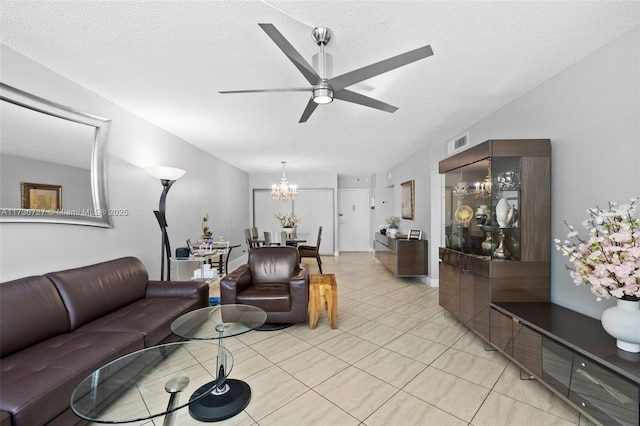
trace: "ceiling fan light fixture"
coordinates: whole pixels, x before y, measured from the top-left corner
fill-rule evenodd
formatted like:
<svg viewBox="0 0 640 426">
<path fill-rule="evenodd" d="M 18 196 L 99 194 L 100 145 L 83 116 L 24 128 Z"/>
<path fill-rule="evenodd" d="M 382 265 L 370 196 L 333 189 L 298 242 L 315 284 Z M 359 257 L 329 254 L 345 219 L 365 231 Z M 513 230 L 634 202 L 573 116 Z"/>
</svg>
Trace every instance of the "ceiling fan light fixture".
<svg viewBox="0 0 640 426">
<path fill-rule="evenodd" d="M 313 89 L 313 96 L 312 98 L 315 103 L 320 104 L 327 104 L 333 102 L 333 90 L 329 88 L 325 87 L 319 87 Z"/>
</svg>

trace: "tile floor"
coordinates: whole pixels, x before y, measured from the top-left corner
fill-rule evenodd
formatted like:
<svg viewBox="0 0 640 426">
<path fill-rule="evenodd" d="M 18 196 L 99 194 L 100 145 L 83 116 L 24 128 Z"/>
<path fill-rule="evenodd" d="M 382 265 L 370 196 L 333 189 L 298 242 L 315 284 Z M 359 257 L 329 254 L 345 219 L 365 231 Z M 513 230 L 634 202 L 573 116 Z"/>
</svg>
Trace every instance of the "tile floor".
<svg viewBox="0 0 640 426">
<path fill-rule="evenodd" d="M 483 342 L 440 308 L 438 304 L 438 291 L 415 279 L 396 279 L 369 253 L 347 253 L 337 257 L 323 257 L 324 273 L 336 273 L 339 294 L 338 309 L 339 329 L 331 330 L 325 314 L 321 316 L 317 328 L 310 331 L 305 323 L 281 331 L 265 332 L 254 331 L 225 341 L 235 360 L 230 377 L 247 381 L 252 389 L 252 401 L 242 413 L 218 424 L 243 426 L 324 425 L 338 426 L 425 425 L 523 426 L 528 425 L 592 425 L 592 423 L 537 382 L 519 379 L 519 369 L 499 353 L 485 350 Z M 178 412 L 177 425 L 198 425 L 184 408 Z M 304 258 L 312 273 L 317 273 L 317 265 Z M 162 418 L 142 424 L 162 424 Z"/>
</svg>

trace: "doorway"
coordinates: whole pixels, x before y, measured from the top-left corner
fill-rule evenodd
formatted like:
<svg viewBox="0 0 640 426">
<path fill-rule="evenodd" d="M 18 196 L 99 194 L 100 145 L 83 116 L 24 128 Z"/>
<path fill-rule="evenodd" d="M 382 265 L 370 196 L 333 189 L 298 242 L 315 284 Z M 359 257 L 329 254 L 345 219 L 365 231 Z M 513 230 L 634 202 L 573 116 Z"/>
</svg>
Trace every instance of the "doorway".
<svg viewBox="0 0 640 426">
<path fill-rule="evenodd" d="M 369 226 L 370 217 L 369 210 L 369 189 L 341 189 L 339 192 L 339 198 L 338 202 L 339 208 L 339 250 L 344 252 L 363 251 L 371 251 L 370 243 Z"/>
</svg>

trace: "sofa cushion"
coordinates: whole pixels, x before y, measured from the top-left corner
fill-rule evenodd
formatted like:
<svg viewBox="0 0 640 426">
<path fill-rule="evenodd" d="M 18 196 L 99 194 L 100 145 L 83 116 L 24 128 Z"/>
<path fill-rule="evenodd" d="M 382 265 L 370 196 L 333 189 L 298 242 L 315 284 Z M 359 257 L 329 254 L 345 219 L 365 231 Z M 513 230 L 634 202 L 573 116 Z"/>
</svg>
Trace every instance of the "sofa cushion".
<svg viewBox="0 0 640 426">
<path fill-rule="evenodd" d="M 171 323 L 184 313 L 199 307 L 197 299 L 159 297 L 141 299 L 82 326 L 76 331 L 89 332 L 134 332 L 143 334 L 146 347 L 158 344 L 172 334 L 170 327 Z"/>
<path fill-rule="evenodd" d="M 56 288 L 50 280 L 42 276 L 33 276 L 7 282 L 0 285 L 0 357 L 4 357 L 54 336 L 71 331 L 66 309 Z"/>
<path fill-rule="evenodd" d="M 299 264 L 297 247 L 263 247 L 250 250 L 248 259 L 248 263 L 251 273 L 251 277 L 252 283 L 289 282 Z"/>
<path fill-rule="evenodd" d="M 118 309 L 144 297 L 148 280 L 148 274 L 143 264 L 137 259 L 133 257 L 127 257 L 74 269 L 46 274 L 56 286 L 67 309 L 72 330 Z"/>
<path fill-rule="evenodd" d="M 144 348 L 142 333 L 88 333 L 74 332 L 57 336 L 2 359 L 0 370 L 2 378 L 0 382 L 0 409 L 11 412 L 13 426 L 41 425 L 68 409 L 72 392 L 81 381 L 98 368 L 119 357 Z"/>
<path fill-rule="evenodd" d="M 263 283 L 254 285 L 249 287 L 237 294 L 236 303 L 249 305 L 258 307 L 267 312 L 290 312 L 291 307 L 290 282 L 285 283 Z"/>
</svg>

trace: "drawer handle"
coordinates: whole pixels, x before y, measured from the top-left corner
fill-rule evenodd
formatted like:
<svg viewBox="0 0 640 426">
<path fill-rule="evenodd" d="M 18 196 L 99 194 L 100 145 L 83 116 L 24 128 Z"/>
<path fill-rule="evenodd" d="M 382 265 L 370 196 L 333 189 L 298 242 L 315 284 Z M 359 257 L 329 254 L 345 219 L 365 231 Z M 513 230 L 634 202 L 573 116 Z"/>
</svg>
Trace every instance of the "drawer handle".
<svg viewBox="0 0 640 426">
<path fill-rule="evenodd" d="M 623 404 L 631 403 L 633 400 L 627 396 L 616 389 L 605 383 L 602 383 L 585 371 L 579 368 L 575 371 L 582 375 L 595 384 L 599 385 L 613 397 Z"/>
</svg>

